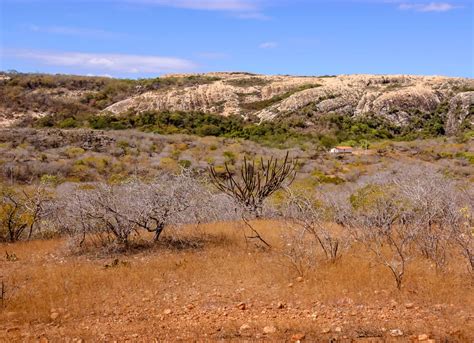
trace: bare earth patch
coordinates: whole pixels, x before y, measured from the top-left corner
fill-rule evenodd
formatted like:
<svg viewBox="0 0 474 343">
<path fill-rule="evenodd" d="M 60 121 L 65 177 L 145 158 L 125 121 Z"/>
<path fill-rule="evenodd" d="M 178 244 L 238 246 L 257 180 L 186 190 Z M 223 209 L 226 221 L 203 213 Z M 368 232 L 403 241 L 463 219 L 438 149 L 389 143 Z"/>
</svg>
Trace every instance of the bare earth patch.
<svg viewBox="0 0 474 343">
<path fill-rule="evenodd" d="M 203 244 L 163 244 L 150 250 L 105 257 L 90 255 L 70 255 L 64 239 L 0 245 L 0 251 L 16 255 L 17 261 L 0 257 L 0 280 L 5 282 L 6 296 L 0 314 L 0 342 L 23 341 L 183 341 L 214 341 L 218 340 L 251 341 L 327 341 L 334 338 L 341 341 L 449 341 L 468 342 L 474 340 L 473 293 L 472 279 L 461 265 L 449 266 L 445 272 L 439 274 L 424 260 L 416 261 L 408 272 L 403 289 L 398 292 L 389 271 L 361 257 L 360 247 L 355 247 L 334 264 L 322 262 L 302 276 L 298 275 L 279 252 L 278 237 L 284 227 L 274 222 L 260 222 L 257 227 L 273 244 L 271 251 L 245 245 L 238 224 L 212 224 L 200 229 Z M 183 241 L 192 239 L 198 233 L 191 229 L 181 232 Z"/>
</svg>

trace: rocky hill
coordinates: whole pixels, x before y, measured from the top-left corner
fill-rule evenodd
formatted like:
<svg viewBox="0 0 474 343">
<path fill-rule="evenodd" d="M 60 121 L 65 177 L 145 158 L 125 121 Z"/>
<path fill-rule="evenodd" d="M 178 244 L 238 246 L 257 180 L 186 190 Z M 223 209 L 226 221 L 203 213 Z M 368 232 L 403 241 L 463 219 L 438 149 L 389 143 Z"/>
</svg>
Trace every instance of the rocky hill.
<svg viewBox="0 0 474 343">
<path fill-rule="evenodd" d="M 64 110 L 56 106 L 59 100 L 74 107 L 77 113 L 85 111 L 120 115 L 124 113 L 138 113 L 146 111 L 175 111 L 212 113 L 227 116 L 235 115 L 254 118 L 259 121 L 285 120 L 291 118 L 310 122 L 325 114 L 334 113 L 355 117 L 371 114 L 382 117 L 396 125 L 405 126 L 414 116 L 439 112 L 444 118 L 445 132 L 454 133 L 464 124 L 474 124 L 474 79 L 433 76 L 389 75 L 350 75 L 311 77 L 287 76 L 270 76 L 245 73 L 210 73 L 206 74 L 168 75 L 157 79 L 133 81 L 129 80 L 96 80 L 92 82 L 84 77 L 72 87 L 66 76 L 61 76 L 62 82 L 54 83 L 54 76 L 49 76 L 53 81 L 46 85 L 41 82 L 21 88 L 15 84 L 16 98 L 11 96 L 13 82 L 18 83 L 18 75 L 5 75 L 0 82 L 1 95 L 0 112 L 0 125 L 5 126 L 14 124 L 27 116 L 38 117 Z M 33 96 L 37 97 L 29 105 L 21 104 Z M 112 86 L 118 88 L 108 92 Z M 12 106 L 12 100 L 17 106 Z"/>
</svg>

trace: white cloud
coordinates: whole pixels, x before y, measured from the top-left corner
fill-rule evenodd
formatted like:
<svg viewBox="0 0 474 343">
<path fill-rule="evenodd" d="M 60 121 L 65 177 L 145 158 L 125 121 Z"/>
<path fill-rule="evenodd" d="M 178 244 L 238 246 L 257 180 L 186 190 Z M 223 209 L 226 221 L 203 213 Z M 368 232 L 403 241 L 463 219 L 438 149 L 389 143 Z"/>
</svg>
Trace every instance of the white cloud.
<svg viewBox="0 0 474 343">
<path fill-rule="evenodd" d="M 444 12 L 459 8 L 459 6 L 454 5 L 450 3 L 438 2 L 431 2 L 429 3 L 403 3 L 399 5 L 399 9 L 404 10 L 412 10 L 420 12 Z"/>
<path fill-rule="evenodd" d="M 193 10 L 216 11 L 231 13 L 236 18 L 243 19 L 266 20 L 270 19 L 262 11 L 263 7 L 274 4 L 280 0 L 206 0 L 95 0 L 98 1 L 113 3 L 127 3 L 133 5 L 146 5 L 168 7 Z M 52 1 L 61 1 L 59 0 L 0 0 L 1 1 L 31 2 Z M 93 0 L 67 0 L 72 2 L 91 1 Z"/>
<path fill-rule="evenodd" d="M 87 73 L 86 76 L 96 77 L 96 76 L 100 77 L 113 78 L 113 76 L 109 74 L 103 74 L 99 75 L 91 73 Z"/>
<path fill-rule="evenodd" d="M 268 0 L 120 0 L 136 4 L 138 3 L 177 8 L 195 10 L 218 11 L 231 13 L 235 17 L 241 19 L 268 20 L 270 18 L 262 12 L 262 5 Z"/>
<path fill-rule="evenodd" d="M 79 36 L 87 37 L 106 38 L 116 38 L 125 36 L 125 35 L 107 31 L 98 29 L 93 29 L 76 27 L 56 26 L 44 26 L 30 25 L 29 30 L 34 32 L 54 34 L 64 35 Z"/>
<path fill-rule="evenodd" d="M 87 70 L 95 73 L 116 72 L 133 74 L 146 73 L 178 72 L 191 70 L 196 67 L 194 63 L 188 60 L 179 58 L 147 55 L 109 54 L 72 52 L 52 52 L 21 50 L 4 51 L 4 55 L 32 61 L 36 61 L 44 65 L 48 65 L 62 67 L 70 67 L 78 69 Z"/>
<path fill-rule="evenodd" d="M 200 10 L 223 11 L 254 11 L 258 9 L 258 1 L 253 0 L 136 0 L 131 2 L 137 2 L 153 4 L 172 7 L 181 8 Z"/>
<path fill-rule="evenodd" d="M 278 44 L 277 42 L 273 42 L 269 41 L 270 42 L 264 42 L 259 45 L 259 48 L 264 49 L 270 49 L 275 48 L 279 45 Z"/>
</svg>

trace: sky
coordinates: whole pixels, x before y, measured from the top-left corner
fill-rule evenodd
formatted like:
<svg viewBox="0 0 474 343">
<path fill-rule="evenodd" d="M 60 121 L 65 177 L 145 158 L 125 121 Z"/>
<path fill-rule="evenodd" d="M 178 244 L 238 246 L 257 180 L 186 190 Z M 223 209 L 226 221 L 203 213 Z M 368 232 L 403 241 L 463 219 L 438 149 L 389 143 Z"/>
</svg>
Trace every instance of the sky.
<svg viewBox="0 0 474 343">
<path fill-rule="evenodd" d="M 0 0 L 0 70 L 108 76 L 128 78 L 154 77 L 171 73 L 197 73 L 215 71 L 241 71 L 265 74 L 315 75 L 355 74 L 408 74 L 474 77 L 474 6 L 472 0 L 435 1 L 413 0 L 191 0 Z"/>
</svg>

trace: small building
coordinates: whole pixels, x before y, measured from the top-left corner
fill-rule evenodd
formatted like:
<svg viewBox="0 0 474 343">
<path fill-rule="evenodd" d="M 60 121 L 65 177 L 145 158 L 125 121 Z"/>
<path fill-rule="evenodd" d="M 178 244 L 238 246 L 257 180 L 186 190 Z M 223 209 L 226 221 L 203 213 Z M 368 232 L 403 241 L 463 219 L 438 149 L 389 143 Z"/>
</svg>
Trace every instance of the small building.
<svg viewBox="0 0 474 343">
<path fill-rule="evenodd" d="M 332 154 L 352 154 L 354 150 L 353 147 L 347 146 L 337 146 L 333 148 L 329 151 Z"/>
</svg>

